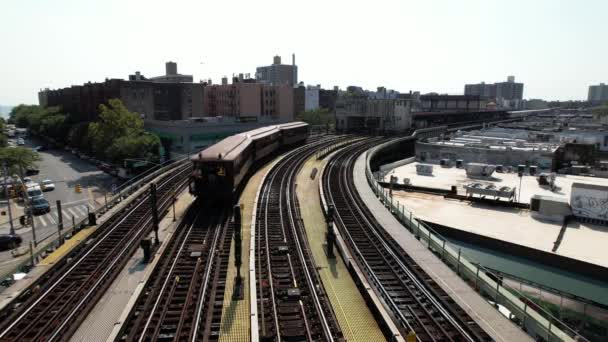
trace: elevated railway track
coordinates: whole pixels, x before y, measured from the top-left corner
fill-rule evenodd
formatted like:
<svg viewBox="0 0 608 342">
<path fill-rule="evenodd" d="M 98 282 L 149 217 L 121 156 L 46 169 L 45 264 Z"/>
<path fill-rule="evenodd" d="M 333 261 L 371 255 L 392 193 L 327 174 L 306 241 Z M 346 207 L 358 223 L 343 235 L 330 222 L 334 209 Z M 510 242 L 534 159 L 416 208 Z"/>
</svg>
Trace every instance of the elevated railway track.
<svg viewBox="0 0 608 342">
<path fill-rule="evenodd" d="M 321 140 L 290 152 L 274 166 L 266 177 L 258 200 L 255 229 L 257 305 L 259 340 L 272 341 L 298 340 L 337 341 L 344 339 L 328 299 L 325 293 L 308 244 L 299 211 L 295 188 L 295 178 L 304 161 L 319 149 L 335 142 L 335 139 Z"/>
<path fill-rule="evenodd" d="M 353 179 L 353 168 L 356 158 L 375 142 L 374 140 L 351 145 L 336 154 L 325 169 L 323 177 L 323 187 L 327 203 L 335 208 L 334 220 L 353 257 L 366 275 L 370 283 L 399 327 L 403 336 L 415 331 L 417 341 L 492 341 L 491 337 L 460 307 L 452 300 L 432 278 L 421 269 L 377 222 L 362 201 L 355 189 Z"/>
<path fill-rule="evenodd" d="M 151 192 L 146 190 L 119 213 L 114 215 L 96 229 L 91 237 L 56 264 L 25 291 L 0 311 L 0 341 L 44 341 L 67 340 L 72 335 L 112 282 L 138 247 L 141 240 L 149 234 L 153 227 L 154 221 L 152 210 Z M 158 213 L 164 213 L 172 203 L 174 191 L 178 191 L 184 187 L 191 168 L 189 164 L 180 163 L 161 177 L 157 184 L 156 201 Z"/>
</svg>

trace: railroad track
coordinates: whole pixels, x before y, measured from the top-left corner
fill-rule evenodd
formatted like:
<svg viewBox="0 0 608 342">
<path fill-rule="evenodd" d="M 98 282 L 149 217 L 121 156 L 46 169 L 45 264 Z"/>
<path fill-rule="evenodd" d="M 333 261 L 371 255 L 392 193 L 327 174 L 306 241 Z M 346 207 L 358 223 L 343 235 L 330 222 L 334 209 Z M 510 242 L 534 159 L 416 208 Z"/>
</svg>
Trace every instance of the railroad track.
<svg viewBox="0 0 608 342">
<path fill-rule="evenodd" d="M 150 192 L 146 191 L 121 212 L 113 216 L 96 230 L 87 242 L 78 247 L 68 256 L 63 259 L 0 312 L 0 341 L 52 341 L 69 339 L 115 278 L 138 247 L 141 240 L 151 231 L 153 223 L 150 199 Z M 159 213 L 164 213 L 170 206 L 173 191 L 182 189 L 186 182 L 191 168 L 190 164 L 181 164 L 161 179 L 157 188 L 157 205 Z"/>
<path fill-rule="evenodd" d="M 223 210 L 218 214 L 213 214 L 195 202 L 189 209 L 176 233 L 171 239 L 152 275 L 148 280 L 133 309 L 124 324 L 118 339 L 126 341 L 153 341 L 162 340 L 175 341 L 218 340 L 223 298 L 232 235 L 235 223 L 228 219 L 227 211 Z"/>
<path fill-rule="evenodd" d="M 318 149 L 326 144 L 326 139 L 292 151 L 276 164 L 266 177 L 258 200 L 255 229 L 256 247 L 256 280 L 259 335 L 261 340 L 272 341 L 294 340 L 324 341 L 343 340 L 342 334 L 318 274 L 308 244 L 299 211 L 295 188 L 295 178 L 304 161 Z"/>
<path fill-rule="evenodd" d="M 491 337 L 430 277 L 421 268 L 378 223 L 362 201 L 355 189 L 353 178 L 354 163 L 358 156 L 376 142 L 370 141 L 352 145 L 337 153 L 325 169 L 323 177 L 324 192 L 328 204 L 333 204 L 335 208 L 335 222 L 351 253 L 390 312 L 404 337 L 411 331 L 415 331 L 418 341 L 492 341 Z"/>
</svg>

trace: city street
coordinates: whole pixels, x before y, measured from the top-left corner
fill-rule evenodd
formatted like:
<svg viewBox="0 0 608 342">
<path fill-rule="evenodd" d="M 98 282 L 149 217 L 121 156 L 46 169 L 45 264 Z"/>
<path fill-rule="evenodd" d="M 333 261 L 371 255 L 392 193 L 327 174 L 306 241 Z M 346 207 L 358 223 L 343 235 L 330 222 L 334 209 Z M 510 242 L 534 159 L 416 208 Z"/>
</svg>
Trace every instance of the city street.
<svg viewBox="0 0 608 342">
<path fill-rule="evenodd" d="M 72 230 L 72 216 L 77 223 L 88 215 L 88 211 L 104 205 L 104 192 L 112 189 L 112 184 L 118 180 L 98 169 L 92 164 L 65 150 L 54 149 L 40 152 L 42 159 L 38 164 L 39 174 L 30 177 L 34 182 L 39 183 L 46 179 L 51 180 L 55 186 L 54 190 L 44 192 L 44 196 L 51 206 L 51 212 L 43 215 L 38 215 L 34 218 L 36 241 L 44 243 L 48 240 L 54 238 L 57 232 L 58 214 L 55 201 L 61 200 L 64 226 L 65 230 Z M 31 224 L 24 227 L 19 223 L 19 218 L 23 213 L 23 203 L 13 203 L 13 223 L 17 234 L 21 236 L 23 240 L 21 247 L 26 248 L 33 239 Z M 0 251 L 0 271 L 12 266 L 13 258 L 10 251 Z M 8 212 L 5 216 L 0 216 L 0 234 L 6 234 L 10 232 Z M 33 147 L 41 144 L 37 142 L 32 138 L 27 138 L 25 147 Z M 76 193 L 75 188 L 78 183 L 81 188 L 81 193 Z M 6 212 L 7 206 L 3 205 L 1 210 Z"/>
</svg>

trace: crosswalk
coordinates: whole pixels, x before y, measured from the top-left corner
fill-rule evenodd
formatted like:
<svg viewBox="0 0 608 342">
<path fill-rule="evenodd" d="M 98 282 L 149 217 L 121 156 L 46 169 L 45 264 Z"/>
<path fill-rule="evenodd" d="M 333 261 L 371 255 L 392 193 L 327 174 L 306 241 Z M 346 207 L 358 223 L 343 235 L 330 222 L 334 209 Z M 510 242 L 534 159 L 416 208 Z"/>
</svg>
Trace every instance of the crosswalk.
<svg viewBox="0 0 608 342">
<path fill-rule="evenodd" d="M 91 211 L 95 210 L 93 206 L 89 204 L 82 204 L 78 205 L 66 207 L 62 207 L 62 216 L 64 225 L 72 225 L 72 216 L 76 222 L 77 222 L 86 217 L 87 217 L 89 210 Z M 52 207 L 51 212 L 43 215 L 36 216 L 34 218 L 36 227 L 56 226 L 59 221 L 58 216 L 58 212 L 56 207 Z"/>
</svg>

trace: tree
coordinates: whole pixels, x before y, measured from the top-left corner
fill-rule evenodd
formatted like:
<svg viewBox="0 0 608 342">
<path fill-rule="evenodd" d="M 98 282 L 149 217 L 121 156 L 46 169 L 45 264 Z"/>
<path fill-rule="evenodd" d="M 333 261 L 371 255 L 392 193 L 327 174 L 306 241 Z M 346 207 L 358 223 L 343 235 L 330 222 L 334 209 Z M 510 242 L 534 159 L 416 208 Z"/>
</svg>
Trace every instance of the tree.
<svg viewBox="0 0 608 342">
<path fill-rule="evenodd" d="M 67 141 L 66 132 L 69 129 L 65 123 L 66 119 L 66 115 L 60 114 L 54 115 L 49 115 L 42 117 L 41 122 L 40 120 L 39 134 L 52 138 L 57 141 Z"/>
<path fill-rule="evenodd" d="M 69 130 L 68 139 L 69 145 L 82 151 L 89 153 L 92 151 L 91 141 L 88 137 L 89 135 L 88 133 L 89 123 L 85 122 L 77 123 L 71 126 Z"/>
<path fill-rule="evenodd" d="M 16 173 L 21 175 L 23 177 L 26 169 L 35 166 L 37 162 L 41 160 L 41 158 L 39 154 L 31 149 L 22 147 L 7 147 L 3 148 L 0 148 L 0 163 L 5 163 L 9 169 L 9 173 L 12 174 Z"/>
<path fill-rule="evenodd" d="M 152 134 L 144 132 L 139 133 L 141 134 L 133 134 L 121 137 L 115 140 L 106 152 L 109 159 L 115 163 L 119 163 L 126 159 L 140 159 L 158 163 L 158 150 L 160 146 L 160 139 L 156 136 Z"/>
<path fill-rule="evenodd" d="M 329 125 L 333 124 L 333 114 L 328 111 L 328 110 L 324 108 L 320 108 L 315 110 L 310 111 L 302 112 L 297 115 L 297 119 L 305 122 L 311 125 Z"/>
<path fill-rule="evenodd" d="M 145 132 L 143 128 L 143 121 L 138 114 L 128 111 L 119 99 L 114 99 L 109 101 L 108 106 L 104 105 L 100 105 L 100 112 L 98 121 L 89 124 L 87 136 L 95 154 L 99 157 L 119 164 L 125 159 L 135 158 L 148 160 L 156 162 L 158 158 L 160 143 L 160 139 L 155 135 Z"/>
<path fill-rule="evenodd" d="M 100 105 L 100 113 L 97 122 L 89 123 L 88 135 L 91 140 L 93 148 L 96 154 L 102 157 L 106 155 L 106 151 L 115 141 L 121 137 L 126 137 L 130 135 L 137 134 L 143 131 L 143 121 L 138 114 L 129 112 L 119 99 L 111 99 L 108 106 L 104 105 Z"/>
</svg>

